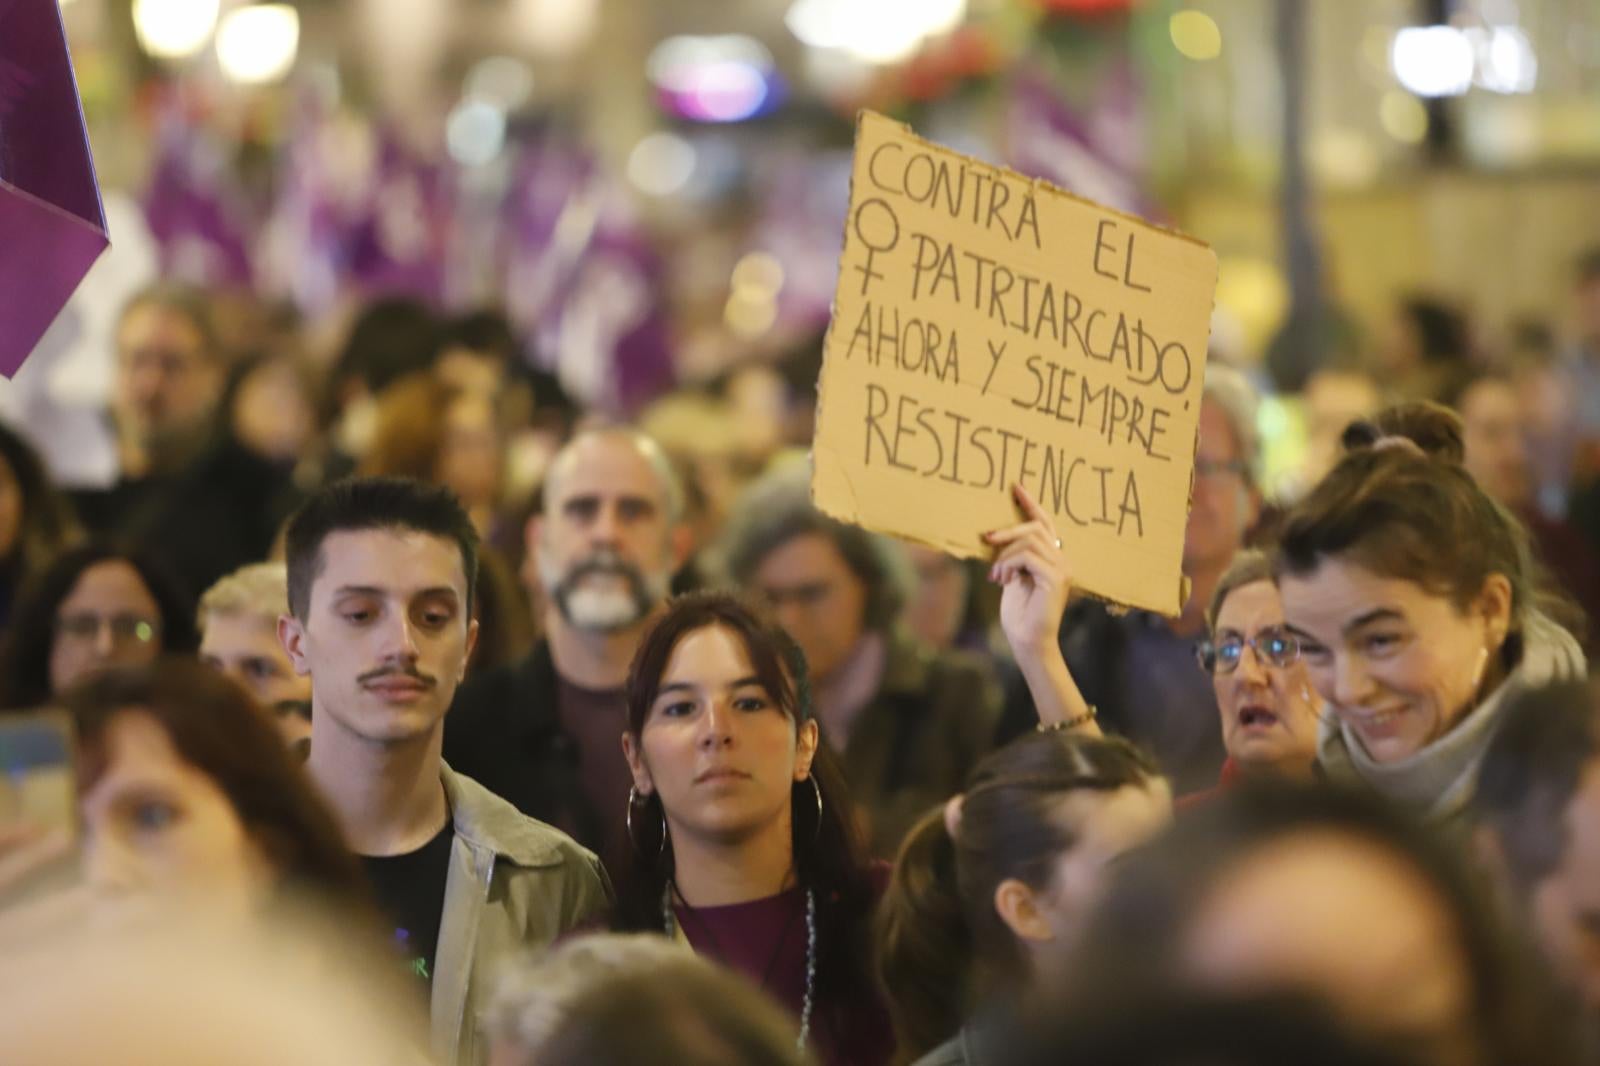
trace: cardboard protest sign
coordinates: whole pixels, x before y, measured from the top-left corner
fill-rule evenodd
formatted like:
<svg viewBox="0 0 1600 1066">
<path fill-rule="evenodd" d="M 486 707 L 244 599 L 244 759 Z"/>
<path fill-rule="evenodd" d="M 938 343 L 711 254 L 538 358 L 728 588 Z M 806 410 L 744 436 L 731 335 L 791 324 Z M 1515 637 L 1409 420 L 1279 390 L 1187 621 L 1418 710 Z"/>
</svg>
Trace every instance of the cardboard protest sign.
<svg viewBox="0 0 1600 1066">
<path fill-rule="evenodd" d="M 109 243 L 76 85 L 56 0 L 0 0 L 0 372 L 10 378 L 22 364 L 96 259 Z"/>
<path fill-rule="evenodd" d="M 1107 600 L 1175 615 L 1186 598 L 1181 563 L 1217 267 L 1214 253 L 1202 243 L 924 141 L 899 124 L 865 111 L 858 120 L 850 211 L 819 391 L 812 492 L 817 507 L 836 517 L 970 558 L 990 555 L 981 533 L 1020 522 L 1010 487 L 1020 482 L 1053 518 L 1081 589 Z"/>
</svg>

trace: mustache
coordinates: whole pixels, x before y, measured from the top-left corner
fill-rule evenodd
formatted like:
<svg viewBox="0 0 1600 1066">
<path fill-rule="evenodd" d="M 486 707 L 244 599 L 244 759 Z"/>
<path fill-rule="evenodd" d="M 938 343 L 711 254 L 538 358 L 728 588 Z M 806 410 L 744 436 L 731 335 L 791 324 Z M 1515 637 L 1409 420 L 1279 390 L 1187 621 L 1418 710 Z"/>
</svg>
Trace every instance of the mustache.
<svg viewBox="0 0 1600 1066">
<path fill-rule="evenodd" d="M 437 685 L 436 679 L 419 671 L 413 667 L 385 667 L 358 675 L 357 683 L 364 686 L 378 680 L 390 678 L 407 678 L 418 682 L 430 688 Z"/>
</svg>

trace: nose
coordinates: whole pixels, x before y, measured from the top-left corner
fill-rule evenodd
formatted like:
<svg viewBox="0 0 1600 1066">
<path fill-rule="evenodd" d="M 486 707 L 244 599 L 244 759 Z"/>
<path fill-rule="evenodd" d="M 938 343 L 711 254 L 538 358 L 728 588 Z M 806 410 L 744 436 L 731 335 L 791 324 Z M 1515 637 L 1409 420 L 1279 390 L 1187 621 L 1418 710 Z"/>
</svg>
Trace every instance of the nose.
<svg viewBox="0 0 1600 1066">
<path fill-rule="evenodd" d="M 1358 706 L 1365 702 L 1372 688 L 1371 679 L 1359 657 L 1354 655 L 1337 655 L 1333 670 L 1333 701 L 1341 706 Z"/>
<path fill-rule="evenodd" d="M 414 662 L 419 656 L 416 627 L 408 615 L 400 614 L 387 630 L 384 651 L 385 658 L 406 663 Z"/>
<path fill-rule="evenodd" d="M 91 827 L 86 832 L 81 851 L 85 882 L 97 892 L 112 894 L 130 891 L 138 886 L 137 865 L 129 847 L 125 844 L 109 839 L 103 834 L 96 834 Z"/>
<path fill-rule="evenodd" d="M 111 627 L 103 618 L 97 627 L 94 639 L 94 650 L 97 657 L 102 660 L 108 660 L 113 657 L 116 651 L 116 643 Z"/>
<path fill-rule="evenodd" d="M 1268 682 L 1267 668 L 1254 647 L 1246 643 L 1241 651 L 1240 659 L 1235 668 L 1235 675 L 1240 683 L 1265 686 Z"/>
<path fill-rule="evenodd" d="M 592 542 L 598 544 L 613 545 L 618 542 L 620 534 L 620 521 L 617 507 L 609 502 L 601 505 L 598 509 L 590 530 Z"/>
<path fill-rule="evenodd" d="M 734 710 L 724 702 L 719 700 L 713 700 L 708 705 L 707 711 L 702 720 L 702 731 L 698 742 L 703 749 L 712 750 L 730 745 L 733 739 Z"/>
</svg>

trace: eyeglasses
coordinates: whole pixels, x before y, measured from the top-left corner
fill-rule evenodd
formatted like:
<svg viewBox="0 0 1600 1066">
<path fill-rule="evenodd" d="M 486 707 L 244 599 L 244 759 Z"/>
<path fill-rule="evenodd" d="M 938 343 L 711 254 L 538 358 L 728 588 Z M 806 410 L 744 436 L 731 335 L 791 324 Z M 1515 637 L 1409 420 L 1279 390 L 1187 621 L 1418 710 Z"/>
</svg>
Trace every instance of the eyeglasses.
<svg viewBox="0 0 1600 1066">
<path fill-rule="evenodd" d="M 103 628 L 109 628 L 113 643 L 120 646 L 145 645 L 152 643 L 159 637 L 161 631 L 160 622 L 133 614 L 119 614 L 108 616 L 87 613 L 68 615 L 58 618 L 56 624 L 57 636 L 85 642 L 97 639 Z"/>
<path fill-rule="evenodd" d="M 1202 640 L 1195 645 L 1196 658 L 1202 670 L 1211 675 L 1226 675 L 1234 672 L 1242 659 L 1244 649 L 1247 645 L 1254 650 L 1259 661 L 1276 668 L 1284 668 L 1296 662 L 1300 655 L 1300 647 L 1296 638 L 1286 630 L 1274 628 L 1264 630 L 1248 639 L 1232 635 L 1220 642 Z"/>
</svg>

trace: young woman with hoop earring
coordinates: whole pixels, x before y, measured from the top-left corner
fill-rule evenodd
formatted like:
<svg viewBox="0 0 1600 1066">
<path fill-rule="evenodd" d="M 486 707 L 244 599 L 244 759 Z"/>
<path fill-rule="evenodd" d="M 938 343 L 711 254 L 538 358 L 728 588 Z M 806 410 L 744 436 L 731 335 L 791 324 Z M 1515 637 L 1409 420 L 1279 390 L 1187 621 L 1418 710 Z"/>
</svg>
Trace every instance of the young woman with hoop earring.
<svg viewBox="0 0 1600 1066">
<path fill-rule="evenodd" d="M 627 684 L 628 721 L 623 743 L 634 781 L 626 809 L 633 861 L 619 879 L 618 924 L 623 929 L 662 932 L 745 975 L 795 1015 L 799 1042 L 824 1062 L 869 1066 L 889 1061 L 894 1045 L 889 1017 L 872 978 L 871 933 L 874 909 L 887 879 L 887 868 L 869 863 L 842 779 L 818 734 L 803 657 L 792 640 L 734 596 L 696 593 L 673 601 L 639 646 Z"/>
</svg>

